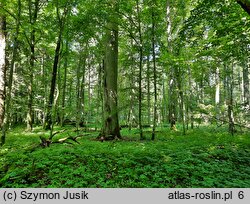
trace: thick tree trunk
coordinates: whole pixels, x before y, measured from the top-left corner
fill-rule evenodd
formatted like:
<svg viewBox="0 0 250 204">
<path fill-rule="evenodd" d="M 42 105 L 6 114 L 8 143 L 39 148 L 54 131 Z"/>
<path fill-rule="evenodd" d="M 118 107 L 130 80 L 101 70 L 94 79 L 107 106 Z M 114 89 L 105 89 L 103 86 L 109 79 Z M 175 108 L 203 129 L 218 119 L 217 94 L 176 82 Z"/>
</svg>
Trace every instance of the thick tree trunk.
<svg viewBox="0 0 250 204">
<path fill-rule="evenodd" d="M 6 92 L 5 90 L 6 72 L 6 19 L 4 15 L 0 15 L 0 129 L 2 129 L 4 121 L 5 109 L 5 96 Z M 5 134 L 3 138 L 3 135 L 1 138 L 0 145 L 3 145 L 5 142 Z M 0 7 L 3 6 L 3 3 L 0 3 Z"/>
<path fill-rule="evenodd" d="M 103 140 L 112 140 L 116 138 L 121 138 L 120 131 L 118 115 L 118 97 L 117 95 L 118 85 L 117 81 L 118 77 L 118 26 L 117 22 L 110 21 L 107 25 L 106 33 L 106 37 L 104 65 L 104 118 L 102 132 L 100 135 Z M 116 0 L 109 1 L 113 6 L 111 13 L 115 16 L 115 12 L 117 11 L 118 7 Z"/>
</svg>

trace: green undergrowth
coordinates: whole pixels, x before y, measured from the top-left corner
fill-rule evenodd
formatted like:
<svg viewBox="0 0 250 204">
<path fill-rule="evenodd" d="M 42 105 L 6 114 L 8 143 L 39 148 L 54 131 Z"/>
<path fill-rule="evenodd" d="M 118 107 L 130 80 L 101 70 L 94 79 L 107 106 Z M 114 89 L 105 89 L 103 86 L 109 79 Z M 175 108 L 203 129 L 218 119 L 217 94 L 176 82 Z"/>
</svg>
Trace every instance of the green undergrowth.
<svg viewBox="0 0 250 204">
<path fill-rule="evenodd" d="M 47 148 L 39 147 L 39 135 L 48 136 L 50 132 L 45 132 L 40 128 L 36 128 L 32 133 L 24 131 L 21 127 L 17 127 L 9 132 L 6 143 L 0 150 L 0 187 L 47 187 L 91 187 L 95 188 L 106 187 L 133 187 L 160 187 L 164 188 L 181 187 L 211 187 L 215 188 L 226 187 L 232 188 L 245 187 L 250 187 L 250 135 L 245 133 L 232 136 L 225 132 L 206 127 L 188 131 L 185 136 L 180 132 L 172 132 L 165 128 L 158 128 L 155 142 L 150 140 L 150 129 L 145 130 L 146 139 L 140 142 L 137 129 L 129 131 L 125 129 L 121 131 L 124 139 L 119 141 L 103 142 L 94 140 L 99 133 L 92 131 L 77 140 L 81 144 L 53 144 Z M 67 132 L 56 135 L 55 139 L 69 135 L 76 135 L 72 127 L 67 127 Z M 85 134 L 84 130 L 78 134 Z"/>
</svg>

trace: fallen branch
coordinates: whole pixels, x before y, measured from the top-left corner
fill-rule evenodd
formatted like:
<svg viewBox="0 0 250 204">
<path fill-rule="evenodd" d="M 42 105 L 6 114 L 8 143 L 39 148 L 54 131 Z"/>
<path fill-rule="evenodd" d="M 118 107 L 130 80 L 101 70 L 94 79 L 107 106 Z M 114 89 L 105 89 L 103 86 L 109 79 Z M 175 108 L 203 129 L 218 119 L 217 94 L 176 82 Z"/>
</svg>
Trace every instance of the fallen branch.
<svg viewBox="0 0 250 204">
<path fill-rule="evenodd" d="M 234 125 L 239 127 L 244 128 L 250 129 L 250 127 L 246 126 L 242 124 L 234 123 Z M 224 120 L 217 118 L 214 116 L 212 116 L 212 118 L 222 122 L 225 123 L 229 123 L 229 121 Z"/>
<path fill-rule="evenodd" d="M 48 147 L 52 144 L 58 143 L 62 144 L 63 143 L 73 144 L 71 145 L 75 144 L 71 142 L 74 142 L 78 144 L 81 144 L 76 140 L 79 138 L 83 136 L 90 135 L 88 134 L 83 134 L 75 136 L 72 136 L 68 134 L 68 136 L 63 138 L 57 139 L 59 140 L 52 141 L 53 136 L 55 136 L 57 134 L 65 132 L 65 130 L 61 130 L 63 131 L 58 131 L 52 134 L 52 137 L 48 138 L 48 139 L 42 136 L 40 136 L 41 143 L 39 144 L 43 147 Z"/>
<path fill-rule="evenodd" d="M 51 135 L 49 139 L 52 140 L 53 137 L 57 134 L 58 134 L 62 133 L 66 131 L 66 129 L 59 131 L 57 131 L 52 134 Z"/>
</svg>

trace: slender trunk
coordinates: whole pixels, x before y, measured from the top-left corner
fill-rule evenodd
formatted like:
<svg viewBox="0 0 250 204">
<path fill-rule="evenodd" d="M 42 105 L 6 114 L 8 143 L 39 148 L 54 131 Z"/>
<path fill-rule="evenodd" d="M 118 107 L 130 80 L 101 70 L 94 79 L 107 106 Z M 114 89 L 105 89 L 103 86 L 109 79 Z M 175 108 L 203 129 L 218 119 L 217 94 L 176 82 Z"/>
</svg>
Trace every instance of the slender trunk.
<svg viewBox="0 0 250 204">
<path fill-rule="evenodd" d="M 153 123 L 152 138 L 150 139 L 154 140 L 155 138 L 156 121 L 157 119 L 157 80 L 156 65 L 156 61 L 155 44 L 155 14 L 153 10 L 152 13 L 152 45 L 153 61 L 153 70 L 154 92 L 154 114 Z"/>
<path fill-rule="evenodd" d="M 135 88 L 133 87 L 135 87 L 134 83 L 135 85 L 135 75 L 134 70 L 135 69 L 131 68 L 131 72 L 129 76 L 130 87 L 129 100 L 130 100 L 128 114 L 127 122 L 129 129 L 129 131 L 131 131 L 134 119 L 133 108 L 134 110 L 135 93 Z M 131 64 L 133 64 L 135 63 L 133 54 L 132 50 L 130 50 L 130 54 L 129 52 L 132 62 L 131 60 Z M 133 40 L 131 40 L 130 43 L 131 43 L 130 45 L 132 48 L 133 44 Z"/>
<path fill-rule="evenodd" d="M 5 87 L 6 79 L 6 33 L 6 18 L 4 15 L 0 15 L 0 129 L 2 129 L 3 128 L 5 112 L 5 103 L 6 91 Z M 0 145 L 3 145 L 5 142 L 5 135 L 2 135 L 1 138 Z M 3 6 L 5 4 L 0 2 L 0 7 Z"/>
<path fill-rule="evenodd" d="M 59 22 L 59 32 L 58 39 L 56 45 L 54 60 L 52 73 L 51 80 L 50 90 L 49 99 L 47 107 L 47 110 L 45 122 L 45 129 L 52 129 L 52 110 L 54 102 L 54 97 L 56 85 L 57 73 L 60 55 L 62 39 L 63 35 L 64 27 L 65 25 L 68 12 L 70 9 L 70 7 L 66 4 L 64 8 L 64 13 L 63 11 L 62 17 L 59 11 L 59 5 L 57 5 L 57 18 Z"/>
<path fill-rule="evenodd" d="M 42 58 L 42 71 L 43 75 L 42 73 L 43 88 L 44 94 L 43 99 L 44 97 L 43 102 L 43 123 L 42 121 L 43 125 L 43 129 L 45 129 L 46 122 L 45 118 L 46 120 L 46 107 L 47 91 L 47 77 L 46 77 L 47 75 L 45 63 L 46 59 L 46 56 L 43 55 Z"/>
<path fill-rule="evenodd" d="M 16 32 L 14 37 L 13 44 L 12 57 L 10 66 L 8 82 L 8 89 L 6 90 L 5 109 L 5 115 L 3 123 L 2 132 L 1 144 L 3 145 L 5 143 L 6 133 L 9 127 L 10 114 L 11 106 L 11 97 L 13 80 L 13 76 L 14 68 L 17 56 L 18 52 L 17 54 L 18 39 L 20 27 L 21 8 L 21 0 L 18 0 L 18 12 L 16 20 Z"/>
<path fill-rule="evenodd" d="M 81 103 L 80 86 L 80 82 L 81 74 L 80 72 L 82 64 L 82 56 L 80 55 L 79 63 L 77 67 L 76 80 L 77 84 L 76 82 L 76 127 L 78 131 L 79 127 L 79 126 L 81 118 Z"/>
<path fill-rule="evenodd" d="M 167 101 L 166 90 L 165 83 L 166 77 L 164 73 L 163 78 L 162 91 L 163 99 L 162 103 L 163 109 L 162 107 L 163 111 L 163 114 L 162 115 L 163 119 L 163 123 L 164 125 L 167 121 Z"/>
<path fill-rule="evenodd" d="M 138 113 L 139 115 L 138 120 L 139 118 L 139 123 L 140 139 L 142 140 L 144 139 L 142 127 L 142 66 L 143 56 L 143 52 L 142 43 L 143 45 L 142 39 L 141 22 L 140 12 L 141 12 L 139 8 L 139 0 L 136 0 L 136 6 L 137 12 L 138 24 L 139 42 L 139 46 L 138 44 L 139 50 L 139 76 L 138 80 L 139 84 L 138 97 L 139 95 Z"/>
<path fill-rule="evenodd" d="M 243 91 L 244 89 L 243 94 L 243 101 L 245 106 L 249 106 L 250 108 L 250 97 L 249 84 L 250 86 L 249 77 L 249 68 L 250 62 L 247 62 L 245 66 L 243 66 Z"/>
<path fill-rule="evenodd" d="M 215 104 L 216 114 L 216 118 L 219 122 L 220 114 L 219 110 L 220 96 L 220 74 L 218 66 L 216 69 L 216 77 L 215 79 L 216 83 L 215 98 Z"/>
<path fill-rule="evenodd" d="M 178 68 L 177 74 L 176 79 L 177 77 L 177 84 L 179 93 L 180 103 L 180 115 L 182 124 L 183 134 L 184 136 L 186 133 L 185 116 L 185 112 L 184 97 L 183 82 L 184 74 L 182 70 L 180 69 L 182 68 Z"/>
<path fill-rule="evenodd" d="M 64 62 L 63 68 L 64 68 L 63 80 L 62 91 L 62 99 L 61 97 L 62 103 L 61 101 L 62 105 L 61 115 L 60 122 L 62 124 L 59 124 L 63 127 L 64 126 L 65 114 L 65 105 L 66 93 L 67 81 L 67 77 L 68 61 L 68 57 L 69 51 L 68 53 L 69 47 L 68 37 L 67 39 L 66 37 L 66 43 L 65 47 L 66 46 Z"/>
<path fill-rule="evenodd" d="M 85 53 L 83 57 L 82 73 L 81 80 L 80 97 L 80 114 L 81 114 L 80 118 L 82 126 L 85 126 L 86 121 L 85 114 L 85 78 L 86 64 L 86 60 L 87 56 Z"/>
<path fill-rule="evenodd" d="M 39 1 L 41 0 L 36 0 L 34 3 L 34 9 L 33 6 L 33 2 L 30 0 L 29 1 L 29 10 L 30 22 L 32 29 L 31 31 L 29 44 L 30 46 L 30 57 L 29 76 L 28 95 L 28 103 L 27 122 L 27 130 L 31 131 L 33 127 L 34 116 L 33 115 L 33 80 L 34 76 L 33 75 L 35 63 L 35 32 L 36 32 L 34 28 L 36 23 L 39 10 Z"/>
<path fill-rule="evenodd" d="M 232 69 L 227 72 L 228 73 L 227 80 L 227 92 L 228 96 L 227 100 L 228 110 L 229 128 L 229 132 L 233 135 L 234 135 L 235 129 L 234 121 L 233 104 L 233 69 L 234 65 L 232 63 Z"/>
<path fill-rule="evenodd" d="M 191 81 L 192 75 L 191 68 L 189 65 L 188 71 L 189 87 L 189 99 L 187 107 L 187 110 L 189 110 L 188 113 L 190 113 L 190 121 L 191 129 L 195 128 L 194 127 L 194 123 L 193 108 L 194 99 L 193 92 L 192 79 Z"/>
<path fill-rule="evenodd" d="M 151 108 L 150 97 L 151 99 L 150 94 L 150 58 L 149 60 L 150 56 L 148 54 L 147 59 L 147 110 L 148 108 L 147 112 L 148 110 L 147 114 L 148 124 L 149 126 L 151 122 Z"/>
<path fill-rule="evenodd" d="M 169 99 L 169 121 L 171 130 L 176 130 L 176 103 L 177 99 L 175 91 L 176 87 L 175 70 L 173 66 L 171 66 L 169 70 L 169 76 L 168 81 L 169 79 L 169 91 L 168 95 Z M 172 53 L 172 28 L 171 9 L 170 0 L 167 1 L 166 13 L 167 31 L 168 52 Z"/>
<path fill-rule="evenodd" d="M 59 38 L 58 37 L 55 53 L 54 62 L 53 66 L 51 82 L 50 89 L 49 99 L 47 108 L 46 123 L 45 129 L 51 129 L 52 121 L 52 109 L 54 101 L 54 96 L 56 85 L 57 72 L 59 60 L 61 44 L 62 33 L 61 32 L 63 31 L 60 31 Z"/>
<path fill-rule="evenodd" d="M 96 114 L 101 114 L 101 121 L 104 121 L 103 110 L 103 105 L 102 100 L 103 102 L 103 96 L 102 92 L 103 88 L 102 86 L 103 70 L 103 63 L 101 63 L 99 64 L 98 77 L 98 100 L 99 98 L 98 103 L 98 113 Z M 97 122 L 98 126 L 100 125 L 100 117 Z"/>
<path fill-rule="evenodd" d="M 179 93 L 180 97 L 180 111 L 181 115 L 180 113 L 181 117 L 183 130 L 183 135 L 186 135 L 186 128 L 185 115 L 185 111 L 184 98 L 184 94 L 182 88 Z"/>
<path fill-rule="evenodd" d="M 88 64 L 88 112 L 87 123 L 90 123 L 92 115 L 92 101 L 91 86 L 91 77 L 92 79 L 91 74 L 91 57 Z"/>
</svg>

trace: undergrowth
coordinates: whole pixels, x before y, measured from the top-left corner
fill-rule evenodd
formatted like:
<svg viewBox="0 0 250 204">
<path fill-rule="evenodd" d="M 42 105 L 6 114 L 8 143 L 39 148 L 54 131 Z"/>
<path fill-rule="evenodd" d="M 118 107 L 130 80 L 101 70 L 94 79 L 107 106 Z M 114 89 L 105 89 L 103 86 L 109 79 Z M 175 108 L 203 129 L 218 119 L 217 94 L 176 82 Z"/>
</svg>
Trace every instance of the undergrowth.
<svg viewBox="0 0 250 204">
<path fill-rule="evenodd" d="M 49 136 L 49 132 L 44 132 L 41 128 L 37 128 L 31 133 L 25 132 L 22 128 L 18 127 L 9 132 L 6 143 L 0 150 L 0 187 L 65 187 L 69 188 L 88 187 L 99 188 L 103 187 L 126 188 L 142 187 L 165 188 L 192 187 L 217 188 L 226 187 L 231 188 L 250 187 L 250 141 L 249 134 L 240 134 L 233 136 L 221 131 L 205 127 L 194 130 L 189 130 L 187 135 L 182 135 L 181 132 L 173 132 L 163 128 L 158 129 L 155 142 L 150 140 L 150 133 L 149 129 L 145 132 L 146 140 L 140 141 L 137 129 L 129 131 L 126 129 L 122 130 L 123 140 L 117 141 L 105 142 L 95 141 L 98 132 L 90 132 L 90 134 L 82 137 L 78 140 L 80 144 L 71 145 L 69 144 L 54 144 L 47 148 L 36 147 L 39 142 L 39 135 Z M 71 127 L 67 127 L 68 131 L 55 137 L 64 137 L 68 134 L 72 135 L 76 134 Z"/>
</svg>

